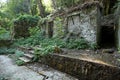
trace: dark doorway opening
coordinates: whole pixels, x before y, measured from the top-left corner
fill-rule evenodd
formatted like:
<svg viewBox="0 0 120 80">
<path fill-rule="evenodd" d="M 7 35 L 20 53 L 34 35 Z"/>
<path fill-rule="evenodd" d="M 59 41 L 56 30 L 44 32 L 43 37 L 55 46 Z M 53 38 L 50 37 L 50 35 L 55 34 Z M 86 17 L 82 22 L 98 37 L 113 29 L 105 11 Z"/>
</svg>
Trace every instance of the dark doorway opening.
<svg viewBox="0 0 120 80">
<path fill-rule="evenodd" d="M 100 38 L 100 47 L 103 48 L 110 48 L 115 47 L 115 30 L 113 26 L 103 26 L 101 27 Z"/>
</svg>

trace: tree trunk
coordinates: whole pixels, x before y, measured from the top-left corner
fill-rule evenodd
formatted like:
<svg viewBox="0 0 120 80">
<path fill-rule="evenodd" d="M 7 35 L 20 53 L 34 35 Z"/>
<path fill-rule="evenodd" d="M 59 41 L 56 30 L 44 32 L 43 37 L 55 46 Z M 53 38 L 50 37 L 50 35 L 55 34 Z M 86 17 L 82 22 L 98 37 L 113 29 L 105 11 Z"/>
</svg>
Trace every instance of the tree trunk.
<svg viewBox="0 0 120 80">
<path fill-rule="evenodd" d="M 42 5 L 42 0 L 37 0 L 38 4 L 38 6 L 40 13 L 40 15 L 43 19 L 46 15 L 45 8 L 43 4 Z"/>
<path fill-rule="evenodd" d="M 31 2 L 31 13 L 32 15 L 36 15 L 38 12 L 37 6 L 38 4 L 36 0 L 32 1 L 34 2 Z"/>
</svg>

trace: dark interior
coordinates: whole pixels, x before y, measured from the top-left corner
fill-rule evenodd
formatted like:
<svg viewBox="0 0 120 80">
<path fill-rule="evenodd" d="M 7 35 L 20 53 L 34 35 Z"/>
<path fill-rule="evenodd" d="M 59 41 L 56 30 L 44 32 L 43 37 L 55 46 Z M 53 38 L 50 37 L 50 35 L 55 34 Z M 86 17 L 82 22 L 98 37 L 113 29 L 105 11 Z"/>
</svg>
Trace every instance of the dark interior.
<svg viewBox="0 0 120 80">
<path fill-rule="evenodd" d="M 101 40 L 100 41 L 100 47 L 105 48 L 110 48 L 115 46 L 115 32 L 114 27 L 110 26 L 103 26 L 102 25 L 101 30 L 100 34 L 101 32 L 100 37 Z"/>
<path fill-rule="evenodd" d="M 99 40 L 100 43 L 99 44 L 100 48 L 111 48 L 115 47 L 115 32 L 114 25 L 110 25 L 112 26 L 101 26 L 100 33 L 100 38 L 99 36 L 100 40 L 99 38 L 100 42 Z M 106 15 L 113 14 L 114 13 L 113 8 L 116 4 L 117 0 L 103 0 L 103 5 L 105 6 L 104 9 L 104 10 L 107 10 L 108 7 L 108 14 Z M 109 2 L 110 3 L 109 5 L 109 9 L 107 3 Z M 105 16 L 105 15 L 106 14 L 102 15 Z M 107 11 L 103 11 L 105 12 Z"/>
</svg>

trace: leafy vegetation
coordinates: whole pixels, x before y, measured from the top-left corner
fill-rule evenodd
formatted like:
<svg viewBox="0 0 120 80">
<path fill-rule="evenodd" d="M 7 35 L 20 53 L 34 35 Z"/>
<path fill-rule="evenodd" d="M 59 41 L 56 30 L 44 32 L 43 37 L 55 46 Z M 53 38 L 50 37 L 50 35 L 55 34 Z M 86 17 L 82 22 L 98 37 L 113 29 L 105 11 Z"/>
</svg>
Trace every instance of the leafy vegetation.
<svg viewBox="0 0 120 80">
<path fill-rule="evenodd" d="M 15 55 L 18 57 L 22 57 L 24 54 L 24 52 L 17 50 L 15 50 Z"/>
<path fill-rule="evenodd" d="M 0 47 L 0 54 L 14 54 L 15 53 L 15 49 L 11 48 L 2 47 L 1 49 Z"/>
<path fill-rule="evenodd" d="M 8 31 L 4 28 L 0 27 L 0 40 L 9 40 L 11 36 L 10 35 L 10 31 Z"/>
<path fill-rule="evenodd" d="M 24 55 L 24 52 L 16 49 L 15 48 L 14 53 L 15 54 L 9 56 L 15 61 L 15 63 L 19 66 L 20 66 L 24 64 L 24 61 L 22 61 L 18 58 L 21 57 Z"/>
<path fill-rule="evenodd" d="M 16 64 L 19 66 L 23 65 L 24 63 L 24 61 L 18 60 L 16 60 Z"/>
<path fill-rule="evenodd" d="M 27 23 L 27 26 L 31 26 L 31 27 L 37 24 L 39 19 L 39 17 L 37 16 L 28 15 L 24 14 L 26 15 L 21 15 L 18 17 L 16 17 L 18 18 L 14 20 L 15 23 Z M 23 24 L 21 24 L 21 25 L 22 25 Z"/>
<path fill-rule="evenodd" d="M 27 37 L 31 34 L 29 34 L 29 29 L 34 27 L 37 26 L 38 20 L 39 22 L 39 17 L 38 16 L 26 15 L 21 15 L 16 19 L 15 19 L 13 23 L 14 23 L 13 29 L 14 31 L 13 32 L 15 35 L 14 34 L 15 38 L 23 37 Z M 18 34 L 18 32 L 19 32 L 19 33 Z"/>
<path fill-rule="evenodd" d="M 71 39 L 67 42 L 64 41 L 64 40 L 57 38 L 47 38 L 41 35 L 43 34 L 39 32 L 41 31 L 38 30 L 38 33 L 35 29 L 36 33 L 36 34 L 29 36 L 31 37 L 19 39 L 15 42 L 14 46 L 15 45 L 20 46 L 24 46 L 28 47 L 31 46 L 36 48 L 34 48 L 35 52 L 35 55 L 39 56 L 37 55 L 41 56 L 51 53 L 53 53 L 55 48 L 56 47 L 61 48 L 76 49 L 81 49 L 92 48 L 92 49 L 96 48 L 96 45 L 91 45 L 93 44 L 90 45 L 86 40 L 82 39 L 78 39 L 74 40 L 76 39 Z M 32 31 L 31 29 L 32 32 L 31 33 L 33 32 L 34 34 L 34 27 Z"/>
</svg>

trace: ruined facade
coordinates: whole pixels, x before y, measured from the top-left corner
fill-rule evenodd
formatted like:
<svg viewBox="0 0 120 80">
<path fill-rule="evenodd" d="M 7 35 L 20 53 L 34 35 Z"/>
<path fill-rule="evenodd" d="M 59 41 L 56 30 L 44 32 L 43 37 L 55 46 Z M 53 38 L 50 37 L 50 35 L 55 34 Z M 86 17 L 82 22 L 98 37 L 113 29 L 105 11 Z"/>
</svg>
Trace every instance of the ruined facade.
<svg viewBox="0 0 120 80">
<path fill-rule="evenodd" d="M 77 38 L 81 38 L 81 37 L 88 41 L 90 43 L 94 43 L 101 47 L 105 48 L 112 47 L 119 47 L 120 45 L 120 27 L 119 29 L 120 24 L 118 23 L 120 23 L 120 19 L 118 19 L 119 17 L 119 12 L 116 13 L 118 14 L 115 14 L 115 12 L 110 13 L 106 15 L 103 13 L 105 12 L 103 6 L 102 7 L 99 3 L 101 2 L 94 1 L 93 2 L 89 2 L 85 3 L 81 6 L 76 7 L 70 11 L 68 9 L 67 14 L 65 19 L 67 24 L 65 25 L 67 26 L 64 26 L 66 30 L 67 34 L 65 35 L 71 34 Z M 111 6 L 109 7 L 114 7 L 112 6 Z M 120 9 L 117 10 L 119 11 Z"/>
<path fill-rule="evenodd" d="M 90 3 L 85 3 L 85 4 L 81 6 L 81 9 L 80 7 L 73 9 L 73 11 L 68 12 L 67 17 L 64 19 L 66 19 L 66 23 L 67 23 L 65 27 L 67 34 L 65 35 L 71 34 L 75 36 L 77 37 L 75 38 L 83 38 L 89 42 L 92 43 L 98 43 L 99 36 L 99 32 L 100 28 L 99 30 L 100 26 L 101 16 L 100 8 L 101 9 L 100 5 L 96 2 L 88 2 Z M 69 37 L 71 37 L 70 35 Z"/>
<path fill-rule="evenodd" d="M 97 25 L 98 27 L 97 22 L 97 7 L 95 6 L 92 8 L 90 8 L 89 12 L 88 9 L 84 10 L 81 11 L 77 13 L 77 12 L 72 13 L 71 15 L 67 17 L 68 21 L 68 26 L 67 24 L 68 29 L 68 33 L 70 33 L 80 36 L 78 37 L 83 37 L 84 38 L 89 42 L 96 43 L 97 41 L 96 42 L 97 38 L 97 34 L 96 36 L 97 32 L 96 33 L 97 29 Z"/>
</svg>

